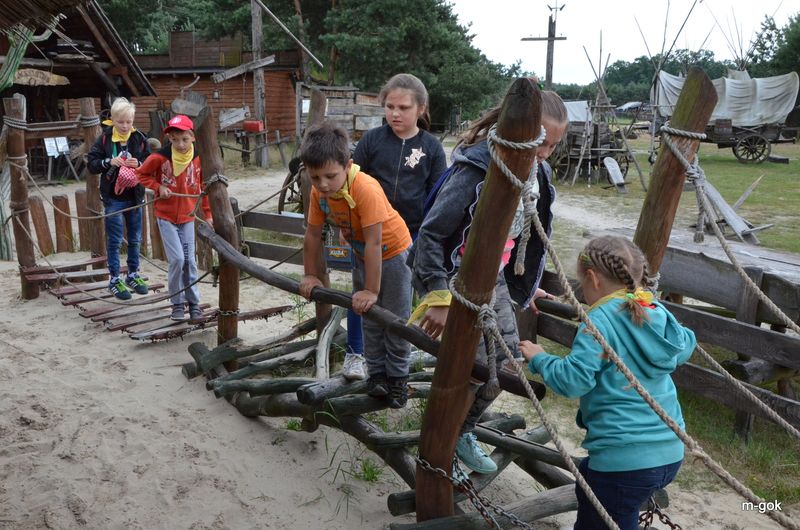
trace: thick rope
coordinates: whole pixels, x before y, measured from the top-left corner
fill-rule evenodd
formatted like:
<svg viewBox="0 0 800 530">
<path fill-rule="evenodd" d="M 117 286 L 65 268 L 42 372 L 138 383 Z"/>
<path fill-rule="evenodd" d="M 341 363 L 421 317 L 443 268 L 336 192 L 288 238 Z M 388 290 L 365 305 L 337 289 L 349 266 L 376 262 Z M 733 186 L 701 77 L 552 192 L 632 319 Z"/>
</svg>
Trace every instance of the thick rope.
<svg viewBox="0 0 800 530">
<path fill-rule="evenodd" d="M 7 116 L 3 116 L 3 123 L 12 128 L 25 131 L 33 131 L 38 132 L 68 130 L 73 129 L 76 125 L 82 128 L 86 128 L 102 124 L 98 116 L 83 117 L 79 115 L 74 121 L 67 124 L 55 125 L 48 126 L 44 123 L 37 124 L 33 123 L 29 124 L 26 120 Z M 28 125 L 36 125 L 32 127 Z"/>
<path fill-rule="evenodd" d="M 698 133 L 683 131 L 669 127 L 662 127 L 662 132 L 668 133 L 662 136 L 664 142 L 684 167 L 686 171 L 686 176 L 695 186 L 699 204 L 703 206 L 707 217 L 711 220 L 710 224 L 725 253 L 746 286 L 771 312 L 789 328 L 800 335 L 800 327 L 773 302 L 763 292 L 747 274 L 738 261 L 717 224 L 712 217 L 713 207 L 706 196 L 704 187 L 705 175 L 696 158 L 691 164 L 680 151 L 675 143 L 671 140 L 670 135 L 692 138 L 698 138 Z"/>
<path fill-rule="evenodd" d="M 686 446 L 688 450 L 698 456 L 706 466 L 744 498 L 756 504 L 764 501 L 734 477 L 705 452 L 701 446 L 672 419 L 644 388 L 633 373 L 628 368 L 594 325 L 583 307 L 577 299 L 574 293 L 557 255 L 538 218 L 534 217 L 534 225 L 538 234 L 549 254 L 557 273 L 561 287 L 570 303 L 578 313 L 581 322 L 586 325 L 586 329 L 602 347 L 604 353 L 616 366 L 637 392 Z M 788 528 L 800 530 L 800 526 L 796 524 L 788 517 L 774 510 L 766 512 L 768 516 Z"/>
<path fill-rule="evenodd" d="M 534 155 L 534 162 L 528 177 L 524 183 L 515 176 L 496 151 L 495 144 L 514 150 L 522 150 L 535 149 L 542 144 L 546 137 L 546 130 L 542 125 L 539 136 L 535 139 L 525 142 L 513 142 L 497 136 L 495 123 L 489 130 L 487 134 L 487 144 L 491 158 L 513 186 L 520 190 L 524 211 L 524 222 L 514 266 L 515 275 L 523 275 L 525 270 L 524 263 L 528 242 L 530 238 L 530 227 L 532 218 L 537 215 L 536 206 L 540 195 L 537 176 L 538 168 L 538 160 Z"/>
<path fill-rule="evenodd" d="M 490 342 L 499 344 L 512 364 L 532 403 L 543 424 L 567 466 L 599 515 L 610 530 L 619 530 L 618 526 L 597 498 L 573 461 L 568 451 L 561 441 L 556 429 L 549 421 L 545 412 L 533 389 L 525 376 L 524 370 L 504 341 L 494 319 L 479 319 L 479 326 L 488 326 L 482 329 Z M 450 290 L 454 298 L 471 310 L 480 313 L 489 311 L 493 312 L 492 306 L 486 304 L 479 306 L 462 295 L 455 287 L 456 274 L 450 282 Z M 494 363 L 489 361 L 491 378 L 491 368 Z M 538 216 L 535 220 L 538 224 Z"/>
</svg>

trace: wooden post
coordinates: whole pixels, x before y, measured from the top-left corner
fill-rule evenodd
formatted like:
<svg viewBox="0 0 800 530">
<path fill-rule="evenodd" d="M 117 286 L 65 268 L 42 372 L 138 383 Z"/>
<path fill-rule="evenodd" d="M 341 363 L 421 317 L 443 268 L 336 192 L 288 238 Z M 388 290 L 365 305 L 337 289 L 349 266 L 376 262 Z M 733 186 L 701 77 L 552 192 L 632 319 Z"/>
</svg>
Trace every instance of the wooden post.
<svg viewBox="0 0 800 530">
<path fill-rule="evenodd" d="M 149 255 L 149 248 L 148 225 L 149 225 L 147 212 L 145 208 L 141 208 L 141 230 L 140 253 L 142 255 Z"/>
<path fill-rule="evenodd" d="M 254 114 L 255 118 L 263 123 L 266 131 L 267 129 L 266 117 L 265 88 L 265 78 L 263 68 L 256 68 L 253 72 L 254 100 Z M 252 41 L 252 60 L 255 61 L 261 58 L 263 35 L 262 12 L 260 4 L 255 0 L 251 0 L 251 15 L 252 19 L 251 23 Z M 269 163 L 268 156 L 268 148 L 258 148 L 266 143 L 266 135 L 257 135 L 255 137 L 255 158 L 256 164 L 260 167 L 268 167 Z"/>
<path fill-rule="evenodd" d="M 736 313 L 736 320 L 755 325 L 759 325 L 757 318 L 759 303 L 759 298 L 757 294 L 748 289 L 744 282 L 741 283 L 742 293 Z M 737 411 L 734 422 L 734 434 L 745 443 L 749 443 L 751 438 L 754 416 L 744 411 Z M 745 272 L 760 289 L 763 280 L 764 270 L 758 267 L 745 267 Z M 748 360 L 752 358 L 749 355 L 738 354 L 738 360 Z"/>
<path fill-rule="evenodd" d="M 660 268 L 668 243 L 678 205 L 684 185 L 686 170 L 668 147 L 662 143 L 662 147 L 652 171 L 651 182 L 645 198 L 633 240 L 642 250 L 647 258 L 651 273 L 655 274 Z M 702 69 L 692 66 L 686 79 L 670 122 L 673 128 L 695 132 L 704 132 L 706 125 L 717 102 L 716 92 L 711 81 Z M 672 141 L 676 144 L 686 159 L 691 162 L 694 158 L 700 141 L 683 137 L 672 137 Z"/>
<path fill-rule="evenodd" d="M 237 312 L 239 308 L 239 270 L 235 264 L 220 256 L 219 283 L 219 304 L 220 311 L 219 322 L 218 345 L 238 336 L 238 326 Z M 212 213 L 215 232 L 237 249 L 240 249 L 240 241 L 233 212 L 225 183 L 216 181 L 206 187 Z M 205 183 L 214 176 L 223 174 L 224 166 L 216 135 L 217 131 L 214 113 L 210 111 L 195 134 L 202 165 L 203 179 Z M 228 369 L 235 369 L 236 363 L 232 362 Z"/>
<path fill-rule="evenodd" d="M 24 167 L 27 163 L 25 147 L 25 133 L 23 129 L 9 127 L 7 142 L 7 156 L 14 165 L 10 165 L 10 217 L 17 217 L 9 221 L 13 227 L 17 255 L 20 268 L 31 267 L 36 265 L 33 243 L 29 236 L 30 228 L 28 209 L 29 203 L 27 180 L 27 174 L 16 165 Z M 18 120 L 26 121 L 26 101 L 23 95 L 14 94 L 14 96 L 3 100 L 5 115 Z M 22 298 L 28 300 L 37 298 L 39 294 L 39 283 L 28 283 L 21 269 L 20 273 Z"/>
<path fill-rule="evenodd" d="M 70 214 L 70 207 L 67 195 L 60 194 L 52 196 L 52 200 L 55 207 L 54 213 L 56 240 L 56 252 L 74 252 L 74 239 Z"/>
<path fill-rule="evenodd" d="M 90 173 L 87 169 L 86 176 L 86 193 L 87 205 L 90 215 L 103 215 L 103 208 L 100 196 L 100 175 Z M 90 224 L 90 250 L 93 257 L 105 255 L 105 235 L 103 219 L 91 219 Z M 85 151 L 87 154 L 102 131 L 101 126 L 97 124 L 82 128 Z M 93 98 L 87 98 L 79 99 L 81 116 L 85 119 L 97 116 Z"/>
<path fill-rule="evenodd" d="M 90 241 L 91 237 L 90 232 L 90 221 L 87 219 L 78 219 L 79 247 L 79 251 L 86 251 L 90 250 Z M 82 189 L 80 190 L 76 190 L 75 194 L 76 212 L 79 217 L 87 217 L 91 215 L 87 207 L 87 189 Z"/>
<path fill-rule="evenodd" d="M 45 256 L 53 254 L 54 250 L 53 242 L 42 198 L 39 195 L 29 196 L 29 205 L 31 220 L 35 230 L 38 246 L 41 253 Z"/>
<path fill-rule="evenodd" d="M 472 400 L 469 395 L 469 375 L 481 332 L 476 326 L 477 314 L 465 307 L 454 298 L 444 332 L 430 396 L 424 417 L 420 442 L 420 457 L 428 461 L 433 467 L 443 469 L 450 473 L 456 438 Z M 492 162 L 489 168 L 480 197 L 455 287 L 468 299 L 479 305 L 491 300 L 507 234 L 513 219 L 515 208 L 509 206 L 519 202 L 520 193 Z M 529 79 L 519 79 L 514 82 L 504 100 L 497 126 L 497 135 L 509 141 L 524 142 L 538 137 L 540 130 L 541 95 L 536 85 Z M 453 495 L 451 483 L 417 465 L 417 521 L 453 515 Z M 512 150 L 497 146 L 498 152 L 512 172 L 522 180 L 526 180 L 534 161 L 535 150 Z"/>
<path fill-rule="evenodd" d="M 148 189 L 146 192 L 146 201 L 150 203 L 146 207 L 150 228 L 150 239 L 152 243 L 152 258 L 155 259 L 165 260 L 166 258 L 158 225 L 156 220 L 154 203 L 150 202 L 155 198 L 154 191 Z"/>
</svg>

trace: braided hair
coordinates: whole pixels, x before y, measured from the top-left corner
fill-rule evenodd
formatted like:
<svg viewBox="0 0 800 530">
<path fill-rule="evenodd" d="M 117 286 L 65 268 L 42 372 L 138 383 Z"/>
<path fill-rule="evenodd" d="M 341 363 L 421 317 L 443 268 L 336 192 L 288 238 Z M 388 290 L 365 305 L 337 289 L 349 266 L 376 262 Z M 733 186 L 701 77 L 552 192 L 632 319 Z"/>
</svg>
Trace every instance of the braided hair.
<svg viewBox="0 0 800 530">
<path fill-rule="evenodd" d="M 625 238 L 617 236 L 604 236 L 593 239 L 589 242 L 579 256 L 580 267 L 584 269 L 591 269 L 608 278 L 616 280 L 623 284 L 628 293 L 633 294 L 637 289 L 650 286 L 649 267 L 642 251 L 634 244 Z M 638 326 L 642 325 L 648 317 L 643 308 L 633 297 L 629 295 L 624 306 L 630 313 L 632 321 Z"/>
</svg>

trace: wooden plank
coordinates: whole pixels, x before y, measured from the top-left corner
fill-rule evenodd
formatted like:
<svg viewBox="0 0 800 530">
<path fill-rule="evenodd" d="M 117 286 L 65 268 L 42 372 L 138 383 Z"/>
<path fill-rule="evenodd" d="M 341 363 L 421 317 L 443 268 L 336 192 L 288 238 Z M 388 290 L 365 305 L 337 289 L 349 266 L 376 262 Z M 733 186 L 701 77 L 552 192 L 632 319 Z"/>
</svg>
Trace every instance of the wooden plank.
<svg viewBox="0 0 800 530">
<path fill-rule="evenodd" d="M 276 232 L 301 236 L 305 234 L 304 221 L 303 217 L 299 217 L 278 214 L 252 211 L 244 213 L 241 217 L 241 222 L 244 227 L 261 229 Z"/>
<path fill-rule="evenodd" d="M 724 199 L 716 188 L 709 181 L 705 181 L 704 186 L 707 197 L 713 206 L 722 217 L 728 225 L 736 234 L 739 239 L 754 244 L 759 244 L 758 239 L 751 233 L 743 233 L 749 228 L 745 222 Z M 711 221 L 716 223 L 716 220 Z"/>
<path fill-rule="evenodd" d="M 74 248 L 74 238 L 72 230 L 72 225 L 70 217 L 70 207 L 67 195 L 60 194 L 52 196 L 52 200 L 54 207 L 54 214 L 56 238 L 56 248 L 57 252 L 73 252 Z"/>
<path fill-rule="evenodd" d="M 91 322 L 101 322 L 105 323 L 114 319 L 136 315 L 140 315 L 149 313 L 163 309 L 171 308 L 171 302 L 161 304 L 156 302 L 151 304 L 145 305 L 134 306 L 131 308 L 127 306 L 109 306 L 117 309 L 113 311 L 108 311 L 95 316 L 90 317 Z M 82 312 L 80 316 L 84 316 Z"/>
<path fill-rule="evenodd" d="M 81 271 L 58 273 L 43 273 L 39 274 L 25 275 L 28 281 L 37 282 L 51 282 L 56 281 L 63 277 L 65 279 L 75 282 L 90 280 L 94 280 L 103 277 L 108 278 L 108 271 L 104 270 L 88 270 L 86 271 Z M 124 273 L 127 272 L 127 266 L 120 266 L 120 273 Z"/>
<path fill-rule="evenodd" d="M 97 265 L 104 266 L 106 263 L 106 256 L 100 256 L 79 262 L 64 264 L 58 264 L 51 266 L 41 266 L 27 267 L 23 268 L 23 272 L 27 275 L 54 272 L 67 272 L 84 270 L 88 267 Z"/>
<path fill-rule="evenodd" d="M 295 248 L 282 245 L 257 242 L 248 240 L 244 243 L 248 245 L 250 252 L 250 257 L 270 260 L 275 261 L 281 261 L 286 260 L 285 263 L 299 265 L 303 265 L 302 249 Z"/>
<path fill-rule="evenodd" d="M 168 299 L 170 294 L 151 294 L 126 302 L 115 301 L 115 304 L 104 303 L 103 305 L 84 310 L 79 313 L 83 318 L 89 318 L 94 322 L 103 321 L 112 316 L 117 316 L 122 312 L 133 307 L 137 307 L 141 308 L 146 306 L 150 309 L 153 309 L 149 305 Z"/>
<path fill-rule="evenodd" d="M 90 215 L 87 205 L 87 191 L 84 189 L 80 189 L 75 191 L 76 213 L 79 218 L 78 220 L 79 248 L 80 251 L 86 251 L 90 250 L 90 241 L 91 237 L 90 232 L 90 225 L 88 219 L 82 219 L 79 217 L 89 217 Z"/>
<path fill-rule="evenodd" d="M 130 324 L 125 327 L 125 332 L 129 334 L 135 334 L 148 333 L 161 330 L 165 328 L 170 328 L 177 325 L 187 324 L 189 316 L 187 311 L 186 316 L 187 320 L 179 321 L 175 321 L 171 319 L 171 314 L 161 313 L 154 318 L 144 318 L 137 324 Z M 216 317 L 219 308 L 210 309 L 210 304 L 204 304 L 207 306 L 203 312 L 202 317 L 208 321 Z"/>
<path fill-rule="evenodd" d="M 217 316 L 219 311 L 215 309 L 210 311 L 205 312 L 201 322 L 187 322 L 177 323 L 177 326 L 170 326 L 150 331 L 131 334 L 129 337 L 135 340 L 161 340 L 182 335 L 195 330 L 213 328 L 218 326 L 219 322 Z M 291 308 L 291 306 L 279 306 L 281 307 L 271 308 L 239 313 L 236 318 L 238 322 L 262 318 L 278 314 Z"/>
<path fill-rule="evenodd" d="M 49 255 L 54 253 L 54 248 L 53 241 L 48 222 L 42 198 L 37 195 L 29 196 L 29 208 L 31 219 L 35 232 L 38 245 L 38 250 L 45 256 Z"/>
<path fill-rule="evenodd" d="M 267 66 L 275 62 L 275 54 L 245 63 L 225 71 L 214 74 L 211 77 L 212 82 L 216 83 L 220 83 L 224 81 L 254 70 Z"/>
<path fill-rule="evenodd" d="M 47 292 L 59 298 L 64 296 L 76 294 L 82 292 L 86 292 L 98 290 L 108 287 L 108 281 L 98 281 L 98 282 L 82 284 L 79 286 L 68 286 L 51 289 Z"/>
<path fill-rule="evenodd" d="M 661 271 L 660 288 L 666 291 L 678 293 L 718 306 L 735 311 L 738 307 L 742 284 L 742 280 L 733 268 L 731 264 L 712 257 L 705 253 L 671 247 L 665 256 Z M 782 268 L 780 273 L 766 269 L 762 282 L 762 290 L 776 305 L 794 321 L 800 321 L 800 283 L 795 282 L 792 277 L 786 279 Z M 762 305 L 757 311 L 757 320 L 763 322 L 771 322 L 775 320 Z M 767 266 L 769 261 L 749 259 L 742 265 L 759 263 Z"/>
<path fill-rule="evenodd" d="M 673 380 L 681 391 L 689 391 L 709 398 L 728 407 L 750 413 L 763 418 L 765 414 L 749 400 L 731 388 L 731 384 L 720 375 L 710 370 L 687 362 L 673 373 Z M 788 422 L 796 427 L 800 427 L 800 402 L 780 396 L 756 386 L 743 383 L 746 387 Z"/>
<path fill-rule="evenodd" d="M 73 306 L 88 303 L 88 302 L 104 300 L 113 298 L 115 296 L 108 291 L 97 294 L 93 294 L 90 292 L 85 291 L 81 293 L 75 293 L 78 295 L 74 298 L 62 297 L 61 304 L 67 306 Z M 164 288 L 164 284 L 157 283 L 149 285 L 150 290 L 154 292 Z M 133 298 L 141 300 L 138 294 Z M 108 282 L 104 282 L 104 286 L 108 286 Z"/>
</svg>

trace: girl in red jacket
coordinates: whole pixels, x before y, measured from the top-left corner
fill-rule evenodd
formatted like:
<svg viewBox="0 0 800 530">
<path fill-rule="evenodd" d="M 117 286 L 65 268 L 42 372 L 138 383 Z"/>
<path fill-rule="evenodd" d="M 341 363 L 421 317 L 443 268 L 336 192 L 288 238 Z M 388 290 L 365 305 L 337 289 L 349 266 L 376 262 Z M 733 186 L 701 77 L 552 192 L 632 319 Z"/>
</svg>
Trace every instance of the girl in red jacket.
<svg viewBox="0 0 800 530">
<path fill-rule="evenodd" d="M 172 320 L 179 321 L 185 320 L 185 304 L 187 302 L 191 321 L 199 319 L 202 315 L 197 284 L 198 273 L 195 255 L 194 211 L 203 189 L 200 159 L 195 150 L 194 142 L 193 123 L 187 116 L 177 115 L 170 120 L 164 130 L 170 141 L 159 151 L 150 156 L 137 171 L 141 183 L 146 187 L 154 190 L 158 199 L 155 203 L 155 214 L 169 265 L 168 284 L 172 306 Z M 211 223 L 211 214 L 207 196 L 203 195 L 201 201 L 206 220 Z"/>
</svg>

